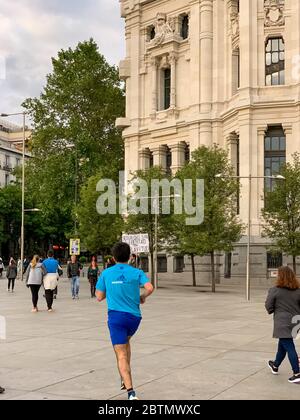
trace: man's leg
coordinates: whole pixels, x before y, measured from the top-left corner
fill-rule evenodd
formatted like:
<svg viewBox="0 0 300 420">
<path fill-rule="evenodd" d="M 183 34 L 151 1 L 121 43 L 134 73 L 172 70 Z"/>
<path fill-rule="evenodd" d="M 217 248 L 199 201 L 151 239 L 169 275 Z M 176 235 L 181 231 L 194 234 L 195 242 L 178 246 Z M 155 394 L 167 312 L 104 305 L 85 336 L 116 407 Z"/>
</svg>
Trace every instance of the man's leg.
<svg viewBox="0 0 300 420">
<path fill-rule="evenodd" d="M 80 278 L 78 275 L 76 278 L 76 284 L 75 282 L 76 288 L 76 297 L 80 296 L 79 295 L 80 285 Z"/>
<path fill-rule="evenodd" d="M 71 288 L 72 298 L 75 298 L 76 291 L 75 290 L 75 277 L 72 277 L 71 280 Z"/>
<path fill-rule="evenodd" d="M 120 375 L 123 380 L 125 386 L 127 390 L 129 390 L 133 388 L 132 384 L 132 380 L 130 363 L 130 359 L 128 356 L 130 353 L 130 344 L 124 344 L 120 345 L 115 345 L 114 348 L 117 359 L 117 362 Z"/>
</svg>

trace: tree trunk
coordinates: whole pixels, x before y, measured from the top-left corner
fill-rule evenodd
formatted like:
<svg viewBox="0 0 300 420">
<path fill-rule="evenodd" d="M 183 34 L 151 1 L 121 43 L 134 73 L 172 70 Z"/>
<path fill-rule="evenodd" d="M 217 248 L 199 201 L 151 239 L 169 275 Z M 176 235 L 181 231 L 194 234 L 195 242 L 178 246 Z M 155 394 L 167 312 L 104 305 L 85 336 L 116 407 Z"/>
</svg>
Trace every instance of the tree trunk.
<svg viewBox="0 0 300 420">
<path fill-rule="evenodd" d="M 295 274 L 297 274 L 297 270 L 296 257 L 297 256 L 293 255 L 293 269 Z"/>
<path fill-rule="evenodd" d="M 193 283 L 193 287 L 196 287 L 197 286 L 196 281 L 195 263 L 195 255 L 193 254 L 189 255 L 191 256 L 192 272 Z"/>
<path fill-rule="evenodd" d="M 211 269 L 212 291 L 214 293 L 216 292 L 216 288 L 215 273 L 215 263 L 214 252 L 213 250 L 210 254 L 211 258 Z"/>
</svg>

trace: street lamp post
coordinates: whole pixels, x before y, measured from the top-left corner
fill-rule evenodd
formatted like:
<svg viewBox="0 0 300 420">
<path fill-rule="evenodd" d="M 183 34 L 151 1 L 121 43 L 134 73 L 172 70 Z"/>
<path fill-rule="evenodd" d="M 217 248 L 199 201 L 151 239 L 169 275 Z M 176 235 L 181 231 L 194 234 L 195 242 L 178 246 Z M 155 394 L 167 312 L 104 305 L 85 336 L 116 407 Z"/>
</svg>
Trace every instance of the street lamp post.
<svg viewBox="0 0 300 420">
<path fill-rule="evenodd" d="M 269 179 L 282 180 L 286 179 L 281 175 L 265 176 L 252 176 L 250 173 L 249 176 L 223 176 L 222 174 L 218 174 L 215 178 L 222 178 L 227 179 L 225 178 L 242 179 L 248 179 L 249 184 L 248 201 L 248 225 L 247 252 L 246 275 L 246 299 L 249 303 L 250 300 L 251 284 L 250 268 L 251 248 L 251 206 L 252 184 L 252 179 Z"/>
<path fill-rule="evenodd" d="M 19 113 L 14 113 L 8 114 L 4 113 L 0 114 L 0 116 L 5 118 L 8 117 L 14 116 L 18 116 L 22 115 L 23 117 L 23 130 L 22 151 L 22 202 L 21 229 L 21 242 L 20 246 L 21 250 L 21 279 L 23 282 L 23 276 L 24 254 L 24 233 L 25 211 L 25 154 L 26 132 L 26 115 L 28 114 L 26 111 Z"/>
</svg>

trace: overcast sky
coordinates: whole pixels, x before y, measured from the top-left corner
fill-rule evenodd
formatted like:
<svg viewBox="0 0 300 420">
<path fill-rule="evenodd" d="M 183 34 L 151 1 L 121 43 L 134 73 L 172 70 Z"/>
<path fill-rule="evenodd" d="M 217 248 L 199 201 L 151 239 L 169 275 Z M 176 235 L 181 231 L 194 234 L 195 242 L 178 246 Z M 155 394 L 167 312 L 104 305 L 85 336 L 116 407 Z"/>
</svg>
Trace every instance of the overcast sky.
<svg viewBox="0 0 300 420">
<path fill-rule="evenodd" d="M 124 57 L 125 44 L 124 37 L 124 23 L 120 16 L 119 0 L 0 0 L 0 113 L 16 112 L 20 111 L 20 105 L 25 98 L 39 95 L 45 83 L 45 75 L 51 71 L 51 57 L 56 56 L 58 51 L 70 47 L 75 47 L 78 42 L 93 37 L 98 44 L 101 52 L 111 64 L 118 64 L 120 59 Z"/>
</svg>

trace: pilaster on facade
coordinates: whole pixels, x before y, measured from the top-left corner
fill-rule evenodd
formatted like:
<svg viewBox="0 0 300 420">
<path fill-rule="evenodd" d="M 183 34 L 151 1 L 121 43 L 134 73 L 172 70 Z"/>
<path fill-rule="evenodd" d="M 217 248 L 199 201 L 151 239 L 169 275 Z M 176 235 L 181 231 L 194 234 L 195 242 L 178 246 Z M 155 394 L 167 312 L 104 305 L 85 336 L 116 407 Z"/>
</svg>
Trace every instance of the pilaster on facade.
<svg viewBox="0 0 300 420">
<path fill-rule="evenodd" d="M 227 136 L 226 141 L 227 149 L 229 154 L 229 158 L 235 174 L 236 176 L 238 173 L 238 150 L 239 136 L 234 131 Z"/>
<path fill-rule="evenodd" d="M 146 148 L 148 149 L 143 149 L 139 151 L 139 156 L 140 162 L 139 169 L 144 170 L 146 170 L 150 168 L 150 162 L 151 154 L 150 149 Z"/>
<path fill-rule="evenodd" d="M 167 148 L 165 145 L 161 145 L 156 147 L 151 148 L 151 151 L 153 155 L 153 164 L 154 166 L 158 166 L 164 169 L 166 169 L 167 165 Z"/>
<path fill-rule="evenodd" d="M 182 142 L 178 142 L 169 146 L 172 154 L 172 164 L 171 169 L 173 174 L 176 174 L 177 171 L 184 166 L 185 162 L 186 143 Z"/>
</svg>

